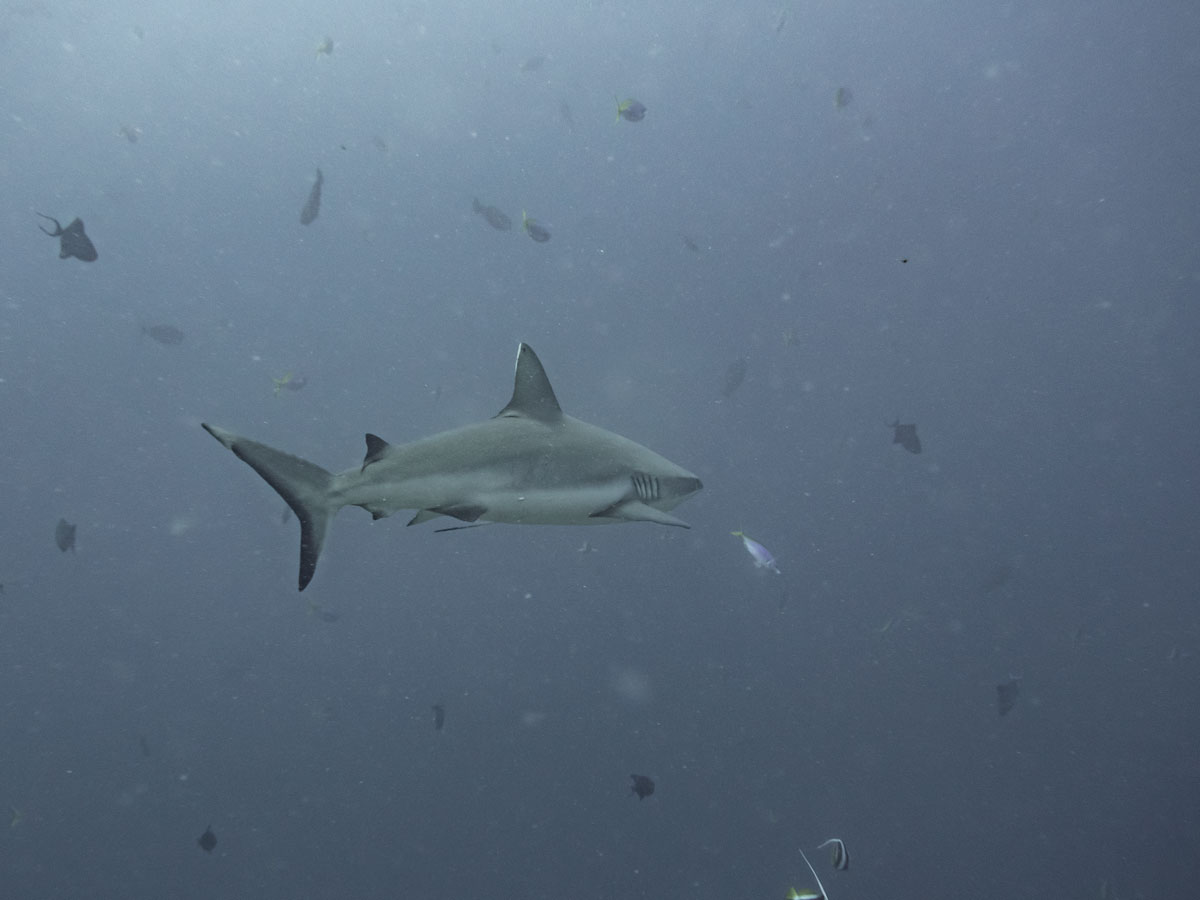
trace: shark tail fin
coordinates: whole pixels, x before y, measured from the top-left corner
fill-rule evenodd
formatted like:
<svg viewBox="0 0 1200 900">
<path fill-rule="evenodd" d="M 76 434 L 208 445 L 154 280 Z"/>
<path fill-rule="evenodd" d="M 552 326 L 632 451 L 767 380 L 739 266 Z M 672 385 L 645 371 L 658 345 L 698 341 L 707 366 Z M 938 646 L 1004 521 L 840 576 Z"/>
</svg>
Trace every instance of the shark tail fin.
<svg viewBox="0 0 1200 900">
<path fill-rule="evenodd" d="M 236 435 L 214 426 L 203 424 L 203 428 L 257 472 L 284 500 L 296 515 L 301 526 L 299 590 L 303 591 L 312 579 L 329 525 L 338 508 L 337 502 L 331 499 L 333 475 L 324 469 L 303 459 Z"/>
</svg>

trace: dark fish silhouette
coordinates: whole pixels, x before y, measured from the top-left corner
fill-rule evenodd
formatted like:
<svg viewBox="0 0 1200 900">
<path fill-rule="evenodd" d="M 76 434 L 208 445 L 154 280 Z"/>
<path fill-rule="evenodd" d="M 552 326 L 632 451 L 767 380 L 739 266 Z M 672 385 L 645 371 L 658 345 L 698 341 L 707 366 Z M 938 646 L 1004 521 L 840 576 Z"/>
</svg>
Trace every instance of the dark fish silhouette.
<svg viewBox="0 0 1200 900">
<path fill-rule="evenodd" d="M 617 122 L 621 119 L 631 122 L 639 122 L 644 119 L 647 109 L 640 101 L 631 98 L 623 101 L 617 100 Z"/>
<path fill-rule="evenodd" d="M 536 55 L 529 58 L 520 63 L 519 68 L 521 72 L 531 72 L 540 70 L 548 58 L 543 55 Z"/>
<path fill-rule="evenodd" d="M 319 214 L 323 181 L 323 174 L 320 168 L 316 169 L 316 179 L 300 215 L 300 224 L 308 225 L 315 221 Z"/>
<path fill-rule="evenodd" d="M 1020 687 L 1018 679 L 1011 679 L 1004 683 L 997 685 L 996 689 L 997 693 L 997 708 L 1000 716 L 1004 716 L 1013 709 L 1020 694 Z"/>
<path fill-rule="evenodd" d="M 742 385 L 747 373 L 748 361 L 744 356 L 730 363 L 726 370 L 723 387 L 723 393 L 726 398 L 731 397 Z"/>
<path fill-rule="evenodd" d="M 184 340 L 186 335 L 179 329 L 166 323 L 148 326 L 142 326 L 141 332 L 162 345 L 180 345 Z"/>
<path fill-rule="evenodd" d="M 836 870 L 848 870 L 850 866 L 850 856 L 843 841 L 837 837 L 826 841 L 819 845 L 817 849 L 821 849 L 829 845 L 833 845 L 833 849 L 831 853 L 831 863 Z"/>
<path fill-rule="evenodd" d="M 146 736 L 142 735 L 139 738 L 139 743 L 143 756 L 148 757 L 152 755 Z"/>
<path fill-rule="evenodd" d="M 439 703 L 433 705 L 431 708 L 433 713 L 435 730 L 440 731 L 443 729 L 445 718 L 444 706 Z"/>
<path fill-rule="evenodd" d="M 840 110 L 845 108 L 853 102 L 853 94 L 849 88 L 843 86 L 836 89 L 834 101 L 836 108 Z"/>
<path fill-rule="evenodd" d="M 919 454 L 922 450 L 922 446 L 916 431 L 916 424 L 901 424 L 898 418 L 895 422 L 886 426 L 894 429 L 893 444 L 899 444 L 910 453 Z"/>
<path fill-rule="evenodd" d="M 496 207 L 491 205 L 486 206 L 481 204 L 478 198 L 473 198 L 472 208 L 475 213 L 482 216 L 489 225 L 498 230 L 505 231 L 511 230 L 512 226 L 512 222 L 510 218 Z"/>
<path fill-rule="evenodd" d="M 551 235 L 547 229 L 538 224 L 523 211 L 523 228 L 528 235 L 536 242 L 543 243 L 547 242 L 551 239 Z"/>
<path fill-rule="evenodd" d="M 571 108 L 565 99 L 560 101 L 559 111 L 561 118 L 567 126 L 569 130 L 573 133 L 575 129 L 575 123 Z"/>
<path fill-rule="evenodd" d="M 39 224 L 38 228 L 51 237 L 60 237 L 60 259 L 74 257 L 86 262 L 96 261 L 98 254 L 93 244 L 84 231 L 84 224 L 80 218 L 76 218 L 64 229 L 57 220 L 52 217 L 39 213 L 35 214 L 54 223 L 56 229 L 52 232 Z"/>
<path fill-rule="evenodd" d="M 210 824 L 206 830 L 197 840 L 197 844 L 207 853 L 211 853 L 217 844 L 217 839 L 211 828 Z"/>
<path fill-rule="evenodd" d="M 76 525 L 68 522 L 61 517 L 56 526 L 55 533 L 55 541 L 60 551 L 65 552 L 69 550 L 75 552 Z"/>
<path fill-rule="evenodd" d="M 683 243 L 686 248 L 694 253 L 699 253 L 700 249 L 697 243 L 688 234 L 681 234 L 681 236 Z"/>
<path fill-rule="evenodd" d="M 632 792 L 636 794 L 640 800 L 653 794 L 655 790 L 655 782 L 648 776 L 633 774 L 631 776 L 633 783 L 631 788 Z"/>
</svg>

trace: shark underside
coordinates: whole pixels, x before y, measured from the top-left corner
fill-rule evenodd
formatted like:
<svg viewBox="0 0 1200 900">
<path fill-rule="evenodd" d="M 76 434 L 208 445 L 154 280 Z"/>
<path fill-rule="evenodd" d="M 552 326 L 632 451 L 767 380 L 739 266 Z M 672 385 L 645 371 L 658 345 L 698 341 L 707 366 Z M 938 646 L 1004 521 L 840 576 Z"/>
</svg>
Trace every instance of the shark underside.
<svg viewBox="0 0 1200 900">
<path fill-rule="evenodd" d="M 703 486 L 696 476 L 636 442 L 563 414 L 539 358 L 528 345 L 520 344 L 512 400 L 496 417 L 395 446 L 372 434 L 366 436 L 367 451 L 361 467 L 334 474 L 310 462 L 205 423 L 203 428 L 261 475 L 287 503 L 301 523 L 299 590 L 311 582 L 331 518 L 344 506 L 359 506 L 380 520 L 400 510 L 416 510 L 408 525 L 445 515 L 463 522 L 559 525 L 588 525 L 640 521 L 688 527 L 669 512 Z"/>
</svg>

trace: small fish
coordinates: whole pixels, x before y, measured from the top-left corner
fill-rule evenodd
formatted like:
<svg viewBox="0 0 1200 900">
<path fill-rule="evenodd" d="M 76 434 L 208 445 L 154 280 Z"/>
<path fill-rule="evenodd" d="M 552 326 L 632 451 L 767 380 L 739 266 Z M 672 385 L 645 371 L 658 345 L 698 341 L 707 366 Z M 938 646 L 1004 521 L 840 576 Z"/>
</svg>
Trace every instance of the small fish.
<svg viewBox="0 0 1200 900">
<path fill-rule="evenodd" d="M 922 453 L 922 445 L 916 431 L 916 424 L 901 424 L 898 417 L 895 422 L 886 426 L 894 429 L 893 444 L 899 444 L 910 453 L 917 454 Z"/>
<path fill-rule="evenodd" d="M 523 210 L 522 212 L 523 220 L 523 229 L 535 242 L 542 243 L 548 242 L 551 238 L 551 234 L 543 227 L 536 223 L 536 221 L 526 215 L 528 214 Z"/>
<path fill-rule="evenodd" d="M 786 24 L 787 20 L 787 8 L 782 8 L 779 14 L 775 28 L 775 33 L 778 35 L 782 31 Z"/>
<path fill-rule="evenodd" d="M 217 843 L 217 838 L 209 825 L 201 836 L 197 840 L 197 844 L 207 853 L 211 854 Z"/>
<path fill-rule="evenodd" d="M 323 181 L 323 174 L 320 168 L 316 169 L 316 179 L 312 187 L 308 198 L 300 214 L 300 223 L 307 226 L 317 219 L 319 214 Z"/>
<path fill-rule="evenodd" d="M 86 262 L 94 261 L 99 257 L 95 247 L 84 231 L 84 224 L 80 218 L 76 218 L 64 229 L 57 219 L 35 212 L 40 217 L 53 222 L 55 227 L 53 232 L 40 225 L 39 229 L 49 236 L 60 238 L 60 259 L 74 257 Z"/>
<path fill-rule="evenodd" d="M 836 89 L 834 99 L 835 107 L 839 110 L 844 109 L 852 103 L 853 99 L 853 94 L 849 88 L 842 86 Z"/>
<path fill-rule="evenodd" d="M 340 618 L 340 614 L 327 610 L 320 606 L 316 601 L 310 600 L 308 610 L 309 614 L 315 616 L 324 622 L 331 623 L 337 622 Z"/>
<path fill-rule="evenodd" d="M 277 397 L 282 389 L 286 389 L 292 391 L 298 391 L 302 389 L 306 386 L 307 382 L 306 377 L 294 375 L 290 372 L 279 378 L 273 378 L 274 388 L 274 395 Z"/>
<path fill-rule="evenodd" d="M 806 889 L 798 892 L 794 887 L 790 888 L 787 896 L 787 900 L 829 900 L 828 896 L 825 892 L 820 880 L 811 864 L 801 848 L 800 852 L 817 885 L 817 889 Z"/>
<path fill-rule="evenodd" d="M 560 117 L 567 126 L 569 131 L 573 133 L 575 129 L 575 123 L 571 108 L 564 98 L 560 103 L 559 109 Z"/>
<path fill-rule="evenodd" d="M 998 714 L 1002 717 L 1011 711 L 1015 706 L 1020 693 L 1019 679 L 1012 678 L 1008 681 L 996 686 Z"/>
<path fill-rule="evenodd" d="M 850 857 L 843 841 L 837 838 L 833 838 L 826 841 L 819 845 L 817 849 L 821 849 L 832 844 L 833 848 L 831 855 L 831 863 L 836 870 L 844 871 L 849 869 L 850 865 Z"/>
<path fill-rule="evenodd" d="M 482 205 L 477 198 L 473 198 L 472 206 L 474 213 L 482 216 L 487 223 L 496 230 L 505 231 L 511 230 L 512 222 L 510 218 L 496 207 L 491 205 Z"/>
<path fill-rule="evenodd" d="M 178 345 L 183 343 L 186 335 L 179 329 L 169 324 L 159 324 L 148 326 L 142 326 L 141 333 L 150 337 L 157 342 L 164 345 Z"/>
<path fill-rule="evenodd" d="M 75 551 L 76 529 L 76 525 L 68 522 L 61 517 L 56 526 L 55 533 L 55 542 L 61 552 Z"/>
<path fill-rule="evenodd" d="M 133 126 L 122 124 L 118 130 L 117 134 L 126 138 L 131 143 L 137 143 L 142 133 L 141 129 Z"/>
<path fill-rule="evenodd" d="M 388 152 L 388 144 L 380 135 L 376 134 L 371 137 L 371 142 L 374 147 L 381 152 Z"/>
<path fill-rule="evenodd" d="M 686 234 L 681 234 L 681 238 L 684 245 L 687 249 L 694 253 L 700 253 L 700 247 L 693 238 Z"/>
<path fill-rule="evenodd" d="M 431 709 L 433 713 L 434 728 L 437 732 L 443 730 L 445 718 L 445 712 L 443 704 L 439 703 L 432 705 Z"/>
<path fill-rule="evenodd" d="M 316 47 L 316 56 L 324 55 L 331 56 L 334 50 L 335 44 L 331 37 L 326 36 L 322 42 Z"/>
<path fill-rule="evenodd" d="M 655 784 L 653 780 L 647 776 L 642 775 L 632 774 L 631 778 L 633 782 L 631 789 L 633 793 L 637 795 L 640 800 L 653 794 L 655 790 Z"/>
<path fill-rule="evenodd" d="M 519 70 L 524 73 L 532 72 L 540 70 L 548 58 L 543 55 L 536 55 L 528 58 L 519 64 Z"/>
<path fill-rule="evenodd" d="M 144 757 L 150 757 L 152 754 L 147 740 L 144 735 L 139 735 L 139 746 Z"/>
<path fill-rule="evenodd" d="M 745 548 L 754 560 L 756 567 L 769 569 L 778 574 L 782 574 L 778 568 L 772 554 L 763 546 L 740 531 L 734 531 L 730 534 L 741 538 Z"/>
<path fill-rule="evenodd" d="M 617 110 L 616 121 L 618 122 L 622 119 L 631 122 L 639 122 L 644 119 L 647 109 L 640 101 L 630 98 L 623 101 L 616 97 Z"/>
<path fill-rule="evenodd" d="M 577 550 L 576 552 L 583 553 L 592 553 L 597 552 L 597 548 L 585 540 Z"/>
</svg>

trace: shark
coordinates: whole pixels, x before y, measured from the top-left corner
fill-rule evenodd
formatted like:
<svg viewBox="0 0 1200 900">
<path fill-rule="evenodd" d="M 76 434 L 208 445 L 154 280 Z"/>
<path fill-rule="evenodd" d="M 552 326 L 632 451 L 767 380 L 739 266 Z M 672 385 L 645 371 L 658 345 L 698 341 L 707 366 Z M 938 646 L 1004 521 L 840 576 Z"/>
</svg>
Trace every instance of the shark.
<svg viewBox="0 0 1200 900">
<path fill-rule="evenodd" d="M 539 358 L 528 344 L 519 344 L 512 398 L 495 417 L 403 444 L 391 444 L 374 434 L 365 434 L 366 453 L 361 466 L 334 474 L 308 461 L 203 422 L 201 427 L 260 475 L 283 498 L 301 523 L 299 591 L 310 584 L 332 519 L 343 506 L 359 506 L 378 520 L 402 510 L 414 510 L 409 526 L 446 516 L 459 522 L 443 531 L 491 522 L 524 525 L 589 525 L 642 522 L 687 528 L 687 524 L 671 514 L 671 510 L 702 488 L 702 481 L 691 472 L 628 438 L 564 414 Z"/>
</svg>

